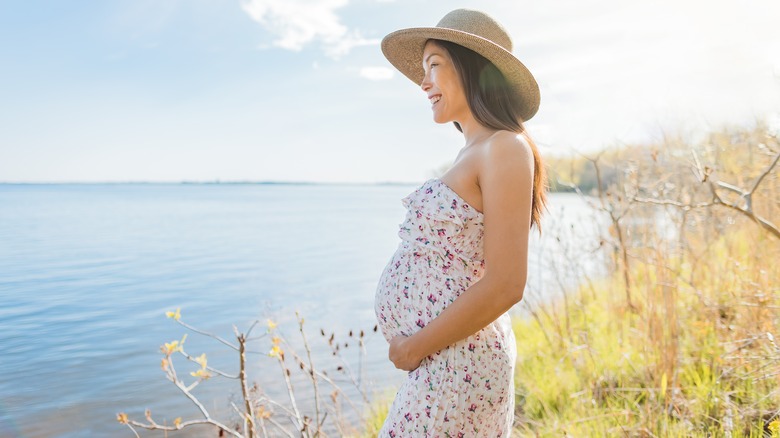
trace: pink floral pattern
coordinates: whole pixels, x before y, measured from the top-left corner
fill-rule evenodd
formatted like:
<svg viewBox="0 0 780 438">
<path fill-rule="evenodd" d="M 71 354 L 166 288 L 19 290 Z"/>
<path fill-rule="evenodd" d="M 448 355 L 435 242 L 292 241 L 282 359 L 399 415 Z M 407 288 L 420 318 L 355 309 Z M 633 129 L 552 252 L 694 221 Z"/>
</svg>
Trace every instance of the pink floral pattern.
<svg viewBox="0 0 780 438">
<path fill-rule="evenodd" d="M 408 211 L 398 233 L 401 243 L 382 273 L 375 296 L 375 311 L 383 334 L 388 341 L 399 335 L 409 336 L 430 322 L 465 290 L 482 277 L 485 267 L 483 248 L 483 215 L 467 203 L 443 182 L 436 178 L 427 181 L 401 201 Z M 516 355 L 515 339 L 508 314 L 504 314 L 479 332 L 425 358 L 417 369 L 411 372 L 397 393 L 379 436 L 396 438 L 407 437 L 510 437 L 514 411 L 514 385 L 513 378 Z"/>
</svg>

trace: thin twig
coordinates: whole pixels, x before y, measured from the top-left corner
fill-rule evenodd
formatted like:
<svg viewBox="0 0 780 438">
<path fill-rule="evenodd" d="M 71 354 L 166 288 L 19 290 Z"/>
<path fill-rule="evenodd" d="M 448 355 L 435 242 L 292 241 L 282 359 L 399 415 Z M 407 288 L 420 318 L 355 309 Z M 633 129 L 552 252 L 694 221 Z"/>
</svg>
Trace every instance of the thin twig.
<svg viewBox="0 0 780 438">
<path fill-rule="evenodd" d="M 236 437 L 243 438 L 243 436 L 237 432 L 214 420 L 210 419 L 199 419 L 197 420 L 192 420 L 180 423 L 178 426 L 171 426 L 161 425 L 155 422 L 146 423 L 142 423 L 135 420 L 128 420 L 128 424 L 132 424 L 134 426 L 143 428 L 149 430 L 153 430 L 174 431 L 183 429 L 189 426 L 201 424 L 209 424 L 215 426 Z M 138 436 L 137 431 L 135 436 Z"/>
<path fill-rule="evenodd" d="M 289 397 L 294 415 L 293 419 L 297 422 L 296 426 L 301 433 L 304 430 L 305 422 L 299 410 L 297 405 L 291 380 L 290 381 L 289 371 L 284 364 L 283 353 L 279 353 L 277 357 L 278 362 L 279 362 L 288 392 L 288 397 Z"/>
<path fill-rule="evenodd" d="M 756 190 L 763 180 L 769 173 L 778 163 L 780 160 L 780 152 L 778 152 L 771 163 L 767 167 L 758 178 L 749 192 L 752 195 Z"/>
<path fill-rule="evenodd" d="M 687 211 L 692 209 L 707 208 L 716 204 L 713 202 L 705 202 L 693 204 L 688 204 L 677 201 L 665 199 L 645 198 L 638 197 L 634 197 L 633 200 L 640 203 L 646 203 L 658 205 L 674 206 Z"/>
<path fill-rule="evenodd" d="M 287 436 L 290 438 L 295 438 L 295 435 L 285 428 L 278 422 L 274 419 L 270 417 L 266 419 L 271 423 L 271 424 L 275 426 Z"/>
<path fill-rule="evenodd" d="M 124 423 L 129 427 L 136 437 L 136 438 L 140 438 L 139 434 L 137 432 L 131 423 L 135 423 L 135 421 L 129 419 L 127 423 Z M 143 426 L 138 426 L 141 427 Z"/>
<path fill-rule="evenodd" d="M 250 326 L 247 331 L 245 335 L 245 339 L 248 341 L 250 338 L 251 340 L 251 333 L 255 327 L 256 327 L 259 322 L 259 320 L 255 320 Z"/>
<path fill-rule="evenodd" d="M 315 424 L 318 425 L 314 435 L 315 437 L 319 435 L 321 430 L 320 423 L 320 401 L 318 383 L 315 374 L 315 370 L 311 355 L 311 351 L 304 330 L 304 319 L 300 317 L 300 316 L 296 310 L 296 316 L 298 320 L 300 332 L 303 340 L 303 344 L 306 352 L 310 369 L 309 373 L 308 373 L 312 381 L 314 391 L 315 403 Z"/>
<path fill-rule="evenodd" d="M 238 347 L 234 345 L 222 338 L 214 334 L 202 331 L 185 323 L 182 321 L 177 319 L 176 321 L 181 325 L 190 330 L 194 332 L 214 339 L 218 341 L 232 349 L 238 352 Z"/>
<path fill-rule="evenodd" d="M 185 387 L 182 381 L 178 379 L 172 359 L 168 363 L 167 376 L 175 385 L 178 388 L 183 392 L 185 396 L 193 402 L 207 421 L 224 430 L 229 432 L 235 436 L 241 437 L 241 435 L 232 430 L 232 429 L 213 419 L 209 413 L 199 400 L 193 395 L 187 387 Z"/>
<path fill-rule="evenodd" d="M 220 370 L 213 368 L 209 366 L 206 366 L 205 369 L 216 374 L 229 379 L 238 379 L 240 375 L 231 375 L 224 372 Z M 197 363 L 197 361 L 190 355 L 183 350 L 178 352 L 190 361 Z"/>
<path fill-rule="evenodd" d="M 778 238 L 780 238 L 780 228 L 761 216 L 757 215 L 752 211 L 724 201 L 715 193 L 713 193 L 716 203 L 733 210 L 741 213 L 751 219 L 773 235 Z"/>
</svg>

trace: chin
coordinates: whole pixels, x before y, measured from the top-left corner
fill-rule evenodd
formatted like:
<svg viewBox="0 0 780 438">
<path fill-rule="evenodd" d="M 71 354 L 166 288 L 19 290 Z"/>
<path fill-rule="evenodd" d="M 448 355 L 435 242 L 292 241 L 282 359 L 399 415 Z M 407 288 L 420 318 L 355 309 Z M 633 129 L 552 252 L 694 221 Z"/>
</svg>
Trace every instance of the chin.
<svg viewBox="0 0 780 438">
<path fill-rule="evenodd" d="M 450 122 L 453 120 L 446 118 L 442 117 L 438 117 L 438 116 L 434 114 L 433 117 L 434 122 L 438 124 L 445 124 Z"/>
</svg>

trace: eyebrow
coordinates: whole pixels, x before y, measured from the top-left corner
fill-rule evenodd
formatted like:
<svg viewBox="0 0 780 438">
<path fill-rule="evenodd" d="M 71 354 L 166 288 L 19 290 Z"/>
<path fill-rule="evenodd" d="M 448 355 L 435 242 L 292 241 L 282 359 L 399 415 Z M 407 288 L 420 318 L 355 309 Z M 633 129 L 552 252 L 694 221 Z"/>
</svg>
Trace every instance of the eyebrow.
<svg viewBox="0 0 780 438">
<path fill-rule="evenodd" d="M 428 56 L 424 58 L 423 63 L 423 64 L 427 64 L 428 60 L 434 55 L 443 56 L 437 52 L 433 52 L 428 55 Z"/>
</svg>

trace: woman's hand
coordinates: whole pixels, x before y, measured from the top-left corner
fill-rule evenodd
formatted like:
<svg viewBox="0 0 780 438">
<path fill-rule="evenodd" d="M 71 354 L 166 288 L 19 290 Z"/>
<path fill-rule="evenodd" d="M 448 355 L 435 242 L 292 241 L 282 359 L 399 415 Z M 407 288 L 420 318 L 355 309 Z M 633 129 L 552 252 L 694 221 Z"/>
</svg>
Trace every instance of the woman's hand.
<svg viewBox="0 0 780 438">
<path fill-rule="evenodd" d="M 420 365 L 422 358 L 418 358 L 413 355 L 410 348 L 410 338 L 405 336 L 397 336 L 390 340 L 389 355 L 389 359 L 392 361 L 396 368 L 407 371 L 411 371 L 415 369 Z"/>
</svg>

